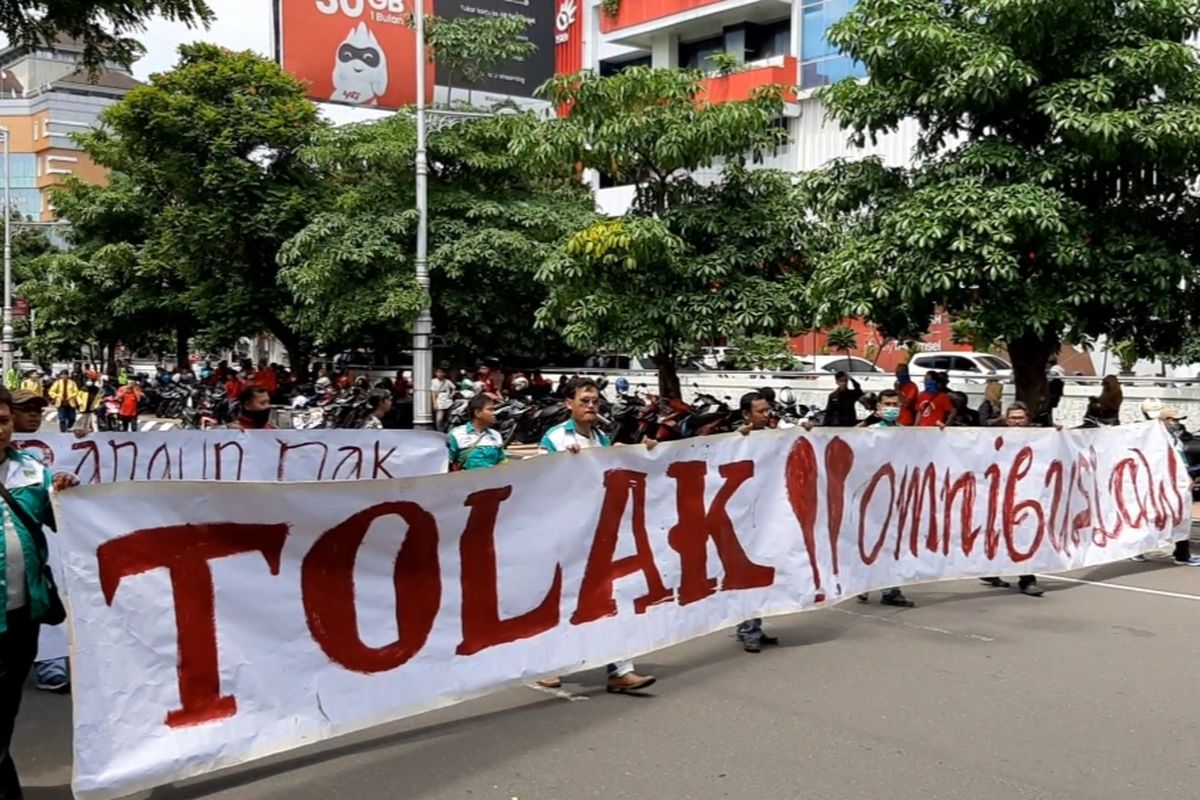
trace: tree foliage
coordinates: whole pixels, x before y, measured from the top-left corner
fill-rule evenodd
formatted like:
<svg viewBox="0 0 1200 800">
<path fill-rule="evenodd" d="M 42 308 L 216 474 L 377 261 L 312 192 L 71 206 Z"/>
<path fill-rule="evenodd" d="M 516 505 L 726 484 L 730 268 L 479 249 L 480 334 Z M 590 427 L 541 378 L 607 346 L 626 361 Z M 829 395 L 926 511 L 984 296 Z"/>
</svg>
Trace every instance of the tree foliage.
<svg viewBox="0 0 1200 800">
<path fill-rule="evenodd" d="M 299 155 L 324 127 L 302 84 L 270 61 L 248 52 L 235 53 L 210 45 L 183 45 L 177 68 L 134 90 L 101 116 L 105 127 L 79 137 L 94 161 L 123 176 L 152 211 L 137 251 L 139 269 L 173 276 L 170 299 L 187 312 L 184 318 L 209 339 L 229 341 L 249 331 L 268 330 L 286 347 L 294 370 L 306 368 L 309 341 L 300 327 L 293 298 L 278 279 L 277 255 L 283 243 L 302 228 L 321 200 L 324 188 L 310 162 Z M 75 224 L 70 210 L 62 215 Z"/>
<path fill-rule="evenodd" d="M 487 79 L 505 62 L 525 59 L 536 51 L 536 45 L 523 36 L 530 24 L 529 18 L 514 14 L 500 14 L 491 16 L 471 16 L 452 18 L 426 17 L 425 40 L 447 84 L 448 97 L 452 95 L 455 82 L 460 83 L 470 90 Z M 468 90 L 468 106 L 472 103 Z"/>
<path fill-rule="evenodd" d="M 829 114 L 863 143 L 914 118 L 921 126 L 914 168 L 886 168 L 878 161 L 836 164 L 806 181 L 806 202 L 823 221 L 824 254 L 809 297 L 825 321 L 851 315 L 871 318 L 896 337 L 923 331 L 938 305 L 971 324 L 983 339 L 1003 338 L 1013 359 L 1020 398 L 1036 405 L 1044 398 L 1046 359 L 1063 343 L 1103 334 L 1131 342 L 1141 352 L 1170 350 L 1197 311 L 1197 199 L 1192 190 L 1200 173 L 1200 69 L 1187 39 L 1200 28 L 1200 5 L 1193 0 L 1093 0 L 945 2 L 941 0 L 864 0 L 830 32 L 831 41 L 867 66 L 870 82 L 844 81 L 821 91 Z"/>
<path fill-rule="evenodd" d="M 554 77 L 543 89 L 543 95 L 570 114 L 529 127 L 515 141 L 516 154 L 534 164 L 574 163 L 609 175 L 616 183 L 636 185 L 636 197 L 626 217 L 603 220 L 571 236 L 538 273 L 550 294 L 537 319 L 541 330 L 562 330 L 567 342 L 577 347 L 652 354 L 659 368 L 660 390 L 666 396 L 680 396 L 674 356 L 703 339 L 722 334 L 778 333 L 784 329 L 807 326 L 802 304 L 804 259 L 798 252 L 801 217 L 795 214 L 790 175 L 744 168 L 784 142 L 787 134 L 771 122 L 782 109 L 780 87 L 766 87 L 749 101 L 711 104 L 702 99 L 699 72 L 632 68 L 605 79 L 588 72 Z M 703 181 L 694 174 L 720 163 L 722 176 L 716 184 Z"/>
<path fill-rule="evenodd" d="M 129 67 L 144 51 L 142 45 L 126 34 L 141 31 L 152 15 L 192 25 L 208 25 L 214 17 L 205 0 L 4 0 L 0 5 L 0 28 L 8 42 L 31 48 L 52 43 L 62 35 L 83 42 L 85 64 L 94 69 L 110 59 Z"/>
<path fill-rule="evenodd" d="M 429 138 L 430 268 L 435 328 L 442 351 L 469 359 L 496 352 L 517 361 L 537 361 L 562 354 L 561 340 L 554 336 L 529 336 L 534 317 L 546 294 L 534 278 L 537 269 L 564 236 L 592 220 L 592 199 L 567 166 L 532 169 L 510 151 L 513 132 L 531 123 L 518 115 L 484 117 L 432 132 Z M 414 279 L 416 221 L 414 176 L 415 126 L 411 117 L 403 114 L 327 132 L 307 155 L 337 187 L 331 205 L 288 243 L 282 255 L 284 281 L 301 303 L 302 324 L 328 346 L 335 342 L 383 344 L 403 339 L 425 300 Z"/>
<path fill-rule="evenodd" d="M 732 339 L 727 358 L 737 369 L 794 370 L 798 367 L 788 339 L 783 337 L 760 334 L 751 336 Z"/>
</svg>

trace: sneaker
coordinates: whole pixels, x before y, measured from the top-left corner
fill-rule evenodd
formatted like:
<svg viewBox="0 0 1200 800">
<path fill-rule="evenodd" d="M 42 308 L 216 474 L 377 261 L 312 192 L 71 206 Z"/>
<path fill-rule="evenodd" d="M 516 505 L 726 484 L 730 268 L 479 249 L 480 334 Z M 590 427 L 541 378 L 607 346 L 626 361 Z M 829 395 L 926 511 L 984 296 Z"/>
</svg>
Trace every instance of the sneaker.
<svg viewBox="0 0 1200 800">
<path fill-rule="evenodd" d="M 1128 559 L 1133 562 L 1142 563 L 1148 562 L 1149 560 L 1147 556 L 1143 554 L 1139 554 Z"/>
<path fill-rule="evenodd" d="M 547 689 L 559 689 L 562 685 L 561 679 L 558 677 L 552 677 L 537 680 L 535 685 Z"/>
<path fill-rule="evenodd" d="M 768 635 L 764 633 L 760 636 L 759 641 L 760 645 L 773 646 L 777 646 L 779 643 L 779 638 L 772 635 Z"/>
<path fill-rule="evenodd" d="M 1009 588 L 1011 584 L 998 577 L 990 577 L 986 578 L 979 578 L 985 584 L 997 588 Z"/>
<path fill-rule="evenodd" d="M 911 608 L 916 606 L 913 602 L 906 597 L 899 591 L 885 593 L 880 600 L 883 605 Z"/>
<path fill-rule="evenodd" d="M 1175 560 L 1174 563 L 1179 566 L 1188 566 L 1195 567 L 1200 566 L 1200 555 L 1192 555 L 1185 561 L 1179 560 Z"/>
<path fill-rule="evenodd" d="M 70 686 L 67 657 L 39 662 L 35 663 L 35 687 L 40 690 L 61 694 L 69 692 Z"/>
<path fill-rule="evenodd" d="M 1020 588 L 1021 593 L 1033 597 L 1041 597 L 1044 593 L 1042 589 L 1035 583 L 1026 585 Z"/>
<path fill-rule="evenodd" d="M 754 653 L 756 654 L 761 652 L 761 643 L 759 639 L 743 639 L 743 648 L 746 653 Z"/>
</svg>

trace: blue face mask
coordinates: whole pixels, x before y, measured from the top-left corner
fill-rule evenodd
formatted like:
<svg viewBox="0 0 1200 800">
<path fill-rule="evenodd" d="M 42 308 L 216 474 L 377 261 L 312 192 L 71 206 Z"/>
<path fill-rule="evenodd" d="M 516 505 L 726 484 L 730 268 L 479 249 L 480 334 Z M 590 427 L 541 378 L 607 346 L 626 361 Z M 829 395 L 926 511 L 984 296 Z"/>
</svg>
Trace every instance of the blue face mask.
<svg viewBox="0 0 1200 800">
<path fill-rule="evenodd" d="M 882 410 L 882 418 L 888 422 L 895 422 L 899 418 L 901 409 L 897 407 L 884 407 Z"/>
<path fill-rule="evenodd" d="M 928 380 L 924 382 L 924 387 L 927 392 L 933 393 L 938 391 L 938 384 L 936 381 Z"/>
</svg>

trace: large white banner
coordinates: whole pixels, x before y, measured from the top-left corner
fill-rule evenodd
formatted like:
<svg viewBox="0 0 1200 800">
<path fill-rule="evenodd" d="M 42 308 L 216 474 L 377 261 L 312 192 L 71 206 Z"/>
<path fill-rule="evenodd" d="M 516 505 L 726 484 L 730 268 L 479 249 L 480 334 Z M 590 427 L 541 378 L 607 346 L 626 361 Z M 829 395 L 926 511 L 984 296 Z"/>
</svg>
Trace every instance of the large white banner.
<svg viewBox="0 0 1200 800">
<path fill-rule="evenodd" d="M 446 473 L 448 462 L 445 435 L 427 431 L 391 430 L 276 430 L 258 431 L 214 430 L 177 430 L 160 432 L 102 433 L 79 438 L 72 434 L 16 434 L 14 446 L 32 452 L 53 471 L 74 473 L 83 483 L 104 483 L 128 481 L 325 481 L 398 478 Z"/>
<path fill-rule="evenodd" d="M 334 484 L 123 483 L 70 490 L 59 501 L 75 637 L 75 790 L 83 798 L 107 798 L 223 768 L 459 701 L 539 676 L 567 673 L 659 649 L 752 618 L 823 607 L 870 589 L 963 577 L 1065 570 L 1122 559 L 1188 535 L 1191 507 L 1186 472 L 1160 425 L 1059 433 L 1045 430 L 770 432 L 685 441 L 647 452 L 640 446 L 554 455 L 489 470 L 405 480 Z"/>
</svg>

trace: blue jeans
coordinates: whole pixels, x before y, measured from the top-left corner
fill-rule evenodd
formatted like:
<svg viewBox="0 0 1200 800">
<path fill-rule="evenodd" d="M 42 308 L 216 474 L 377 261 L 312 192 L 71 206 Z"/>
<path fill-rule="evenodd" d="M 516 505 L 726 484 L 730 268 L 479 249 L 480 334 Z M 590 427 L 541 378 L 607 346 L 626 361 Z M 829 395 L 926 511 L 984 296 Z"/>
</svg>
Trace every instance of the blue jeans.
<svg viewBox="0 0 1200 800">
<path fill-rule="evenodd" d="M 69 406 L 60 406 L 57 411 L 57 416 L 61 434 L 69 432 L 76 420 L 76 410 Z"/>
</svg>

